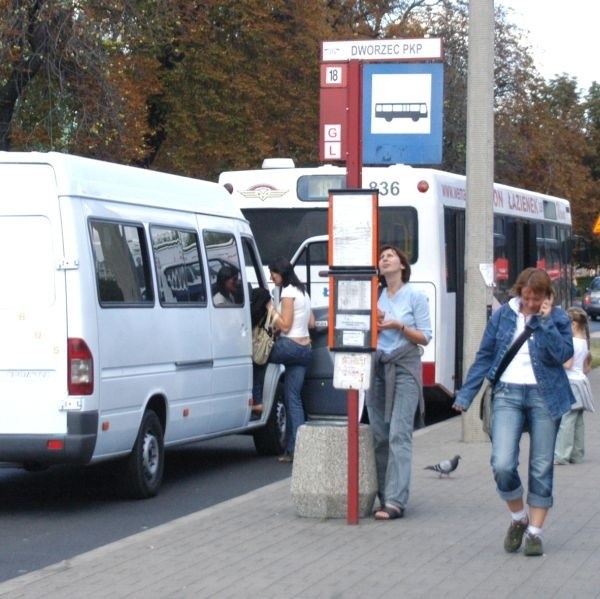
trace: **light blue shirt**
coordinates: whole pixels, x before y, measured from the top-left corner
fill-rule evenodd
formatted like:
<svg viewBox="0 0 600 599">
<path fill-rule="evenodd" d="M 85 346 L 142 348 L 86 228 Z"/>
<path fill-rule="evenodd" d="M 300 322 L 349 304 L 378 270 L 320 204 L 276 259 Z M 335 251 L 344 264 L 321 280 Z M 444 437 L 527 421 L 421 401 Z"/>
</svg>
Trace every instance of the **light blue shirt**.
<svg viewBox="0 0 600 599">
<path fill-rule="evenodd" d="M 378 308 L 385 312 L 384 320 L 395 319 L 407 327 L 416 329 L 423 333 L 428 343 L 431 338 L 432 333 L 428 299 L 423 293 L 415 289 L 410 283 L 405 283 L 392 297 L 388 297 L 387 288 L 383 289 L 378 301 Z M 402 331 L 394 329 L 381 331 L 378 334 L 378 340 L 377 349 L 385 353 L 390 353 L 404 345 L 411 344 L 412 341 L 407 340 Z"/>
</svg>

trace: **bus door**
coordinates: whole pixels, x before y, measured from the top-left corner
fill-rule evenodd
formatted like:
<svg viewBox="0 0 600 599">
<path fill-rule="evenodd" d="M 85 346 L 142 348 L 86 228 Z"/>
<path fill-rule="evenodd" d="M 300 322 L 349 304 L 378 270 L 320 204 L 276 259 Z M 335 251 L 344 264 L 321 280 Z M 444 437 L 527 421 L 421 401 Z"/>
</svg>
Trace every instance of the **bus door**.
<svg viewBox="0 0 600 599">
<path fill-rule="evenodd" d="M 462 384 L 463 346 L 465 314 L 464 287 L 465 226 L 465 211 L 445 207 L 444 216 L 445 221 L 446 255 L 446 289 L 448 293 L 455 293 L 455 319 L 454 344 L 455 366 L 454 370 L 455 390 L 459 388 Z"/>
<path fill-rule="evenodd" d="M 506 244 L 509 267 L 509 275 L 507 283 L 509 289 L 513 285 L 518 274 L 528 267 L 536 267 L 537 261 L 536 224 L 519 219 L 507 218 L 506 235 Z"/>
</svg>

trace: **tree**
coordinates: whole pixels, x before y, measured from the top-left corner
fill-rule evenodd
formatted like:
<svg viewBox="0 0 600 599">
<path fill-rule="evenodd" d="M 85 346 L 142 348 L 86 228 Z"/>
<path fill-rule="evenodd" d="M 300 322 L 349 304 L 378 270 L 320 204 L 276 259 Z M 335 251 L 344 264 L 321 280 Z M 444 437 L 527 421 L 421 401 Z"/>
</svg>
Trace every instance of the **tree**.
<svg viewBox="0 0 600 599">
<path fill-rule="evenodd" d="M 0 24 L 0 144 L 3 149 L 58 149 L 95 157 L 118 159 L 122 162 L 135 162 L 145 153 L 145 136 L 149 134 L 146 100 L 146 94 L 157 86 L 158 82 L 152 75 L 152 57 L 140 50 L 140 42 L 143 38 L 143 2 L 112 0 L 93 2 L 81 2 L 65 0 L 0 0 L 3 19 Z"/>
<path fill-rule="evenodd" d="M 257 166 L 265 156 L 291 156 L 304 165 L 318 162 L 319 118 L 319 56 L 321 40 L 429 36 L 443 38 L 445 70 L 443 169 L 461 173 L 465 171 L 468 0 L 87 0 L 0 0 L 0 147 L 4 149 L 55 149 L 178 173 L 215 179 L 221 170 Z M 505 10 L 496 8 L 495 110 L 496 114 L 496 178 L 502 182 L 566 196 L 587 209 L 577 227 L 583 226 L 593 208 L 600 171 L 598 156 L 600 145 L 600 91 L 596 84 L 584 105 L 567 78 L 546 84 L 535 70 L 529 50 L 521 41 L 521 32 L 509 22 Z"/>
<path fill-rule="evenodd" d="M 161 70 L 162 93 L 152 100 L 157 112 L 163 115 L 161 126 L 164 134 L 156 151 L 153 168 L 215 179 L 221 170 L 234 167 L 256 166 L 265 156 L 292 156 L 304 163 L 317 161 L 319 67 L 318 56 L 324 25 L 323 5 L 321 1 L 277 0 L 216 1 L 210 0 L 203 2 L 178 2 L 179 25 L 173 35 L 172 52 L 179 57 L 171 67 Z"/>
</svg>

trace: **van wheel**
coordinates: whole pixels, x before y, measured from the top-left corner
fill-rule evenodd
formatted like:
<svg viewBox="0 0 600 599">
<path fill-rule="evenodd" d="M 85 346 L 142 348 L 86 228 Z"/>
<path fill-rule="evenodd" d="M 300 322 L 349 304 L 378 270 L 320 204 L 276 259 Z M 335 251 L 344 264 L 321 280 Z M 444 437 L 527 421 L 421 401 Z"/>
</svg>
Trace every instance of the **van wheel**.
<svg viewBox="0 0 600 599">
<path fill-rule="evenodd" d="M 286 409 L 283 400 L 283 390 L 281 384 L 278 385 L 273 404 L 265 426 L 256 430 L 253 434 L 254 442 L 256 450 L 260 455 L 278 455 L 284 452 L 286 439 Z"/>
<path fill-rule="evenodd" d="M 137 499 L 143 499 L 155 496 L 161 486 L 164 467 L 164 442 L 162 426 L 158 417 L 154 411 L 148 410 L 144 414 L 134 446 L 130 455 L 127 459 L 124 475 L 124 482 L 128 495 Z"/>
<path fill-rule="evenodd" d="M 33 461 L 28 461 L 23 463 L 22 468 L 28 472 L 41 472 L 46 470 L 50 467 L 46 464 Z"/>
</svg>

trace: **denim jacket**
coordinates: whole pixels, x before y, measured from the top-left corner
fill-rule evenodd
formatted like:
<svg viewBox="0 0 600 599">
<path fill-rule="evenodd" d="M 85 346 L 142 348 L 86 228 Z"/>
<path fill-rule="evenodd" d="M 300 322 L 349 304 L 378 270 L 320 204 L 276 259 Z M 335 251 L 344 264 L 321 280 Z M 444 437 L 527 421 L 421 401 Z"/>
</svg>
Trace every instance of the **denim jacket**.
<svg viewBox="0 0 600 599">
<path fill-rule="evenodd" d="M 572 330 L 568 316 L 562 308 L 554 307 L 548 317 L 532 316 L 528 324 L 534 330 L 527 341 L 533 369 L 538 388 L 553 418 L 558 419 L 569 410 L 574 399 L 563 363 L 573 356 Z M 455 400 L 455 404 L 467 410 L 476 396 L 485 378 L 493 380 L 502 357 L 510 347 L 517 327 L 517 314 L 509 302 L 497 310 L 492 316 L 487 325 L 479 348 L 474 361 L 468 372 L 466 379 Z"/>
</svg>

